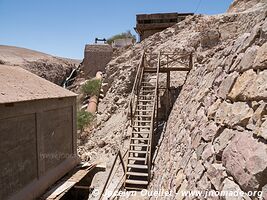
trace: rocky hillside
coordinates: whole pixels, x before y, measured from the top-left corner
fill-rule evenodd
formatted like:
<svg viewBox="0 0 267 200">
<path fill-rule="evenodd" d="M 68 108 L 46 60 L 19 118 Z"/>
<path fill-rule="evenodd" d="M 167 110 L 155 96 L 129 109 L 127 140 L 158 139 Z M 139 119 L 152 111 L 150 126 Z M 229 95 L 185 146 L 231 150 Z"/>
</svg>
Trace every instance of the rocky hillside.
<svg viewBox="0 0 267 200">
<path fill-rule="evenodd" d="M 71 69 L 79 65 L 80 61 L 76 60 L 69 59 L 56 57 L 36 51 L 31 50 L 23 48 L 16 47 L 10 46 L 0 45 L 0 64 L 2 64 L 21 67 L 39 76 L 59 85 L 62 83 L 66 76 L 70 73 Z"/>
<path fill-rule="evenodd" d="M 154 171 L 154 177 L 150 189 L 155 190 L 171 190 L 177 192 L 184 190 L 217 191 L 265 191 L 265 196 L 267 192 L 267 114 L 266 106 L 267 100 L 267 11 L 266 3 L 257 4 L 253 9 L 249 1 L 250 9 L 239 13 L 230 13 L 239 10 L 239 5 L 243 5 L 242 10 L 247 7 L 246 1 L 235 1 L 229 10 L 228 14 L 210 17 L 198 17 L 191 23 L 191 31 L 200 35 L 198 42 L 189 41 L 188 47 L 195 45 L 196 57 L 194 68 L 189 74 L 182 91 L 177 99 L 168 121 L 166 131 L 155 162 Z M 208 199 L 220 199 L 212 196 Z M 223 199 L 233 199 L 233 197 L 226 197 Z M 251 197 L 244 197 L 244 199 L 254 199 Z M 197 27 L 202 27 L 200 32 Z"/>
<path fill-rule="evenodd" d="M 184 190 L 243 191 L 267 191 L 267 112 L 266 108 L 267 96 L 267 7 L 266 0 L 235 0 L 226 14 L 211 16 L 195 15 L 159 33 L 155 34 L 111 61 L 107 68 L 106 81 L 108 89 L 106 96 L 99 106 L 98 121 L 98 128 L 82 142 L 79 152 L 92 160 L 102 159 L 109 160 L 108 165 L 112 162 L 111 157 L 123 141 L 126 150 L 129 135 L 121 133 L 124 125 L 128 96 L 131 90 L 136 69 L 143 48 L 151 52 L 167 51 L 174 52 L 194 52 L 194 67 L 189 73 L 180 94 L 177 99 L 167 122 L 166 131 L 162 134 L 161 143 L 158 148 L 154 164 L 153 177 L 149 190 L 171 190 L 177 192 Z M 208 199 L 220 199 L 215 196 Z M 254 199 L 247 196 L 243 199 Z M 231 196 L 223 199 L 233 199 Z M 179 197 L 173 197 L 172 199 L 179 199 Z"/>
</svg>

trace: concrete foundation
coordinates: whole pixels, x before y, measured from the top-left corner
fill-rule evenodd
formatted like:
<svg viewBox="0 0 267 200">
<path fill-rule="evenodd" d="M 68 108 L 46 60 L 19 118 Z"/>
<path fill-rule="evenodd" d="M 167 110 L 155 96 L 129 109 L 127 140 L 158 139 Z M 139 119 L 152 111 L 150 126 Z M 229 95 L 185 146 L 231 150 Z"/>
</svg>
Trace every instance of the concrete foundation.
<svg viewBox="0 0 267 200">
<path fill-rule="evenodd" d="M 109 61 L 111 60 L 112 56 L 113 50 L 111 46 L 107 44 L 95 44 L 91 45 L 87 45 L 85 46 L 84 57 L 84 68 L 83 70 L 86 76 L 90 77 L 94 77 L 97 71 L 105 71 L 105 68 Z"/>
</svg>

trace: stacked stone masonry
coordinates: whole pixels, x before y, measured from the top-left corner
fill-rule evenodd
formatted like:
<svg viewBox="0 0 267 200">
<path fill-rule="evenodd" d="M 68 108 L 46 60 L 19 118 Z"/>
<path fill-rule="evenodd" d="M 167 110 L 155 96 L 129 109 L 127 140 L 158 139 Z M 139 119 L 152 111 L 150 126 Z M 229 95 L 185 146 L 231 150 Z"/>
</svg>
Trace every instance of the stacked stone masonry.
<svg viewBox="0 0 267 200">
<path fill-rule="evenodd" d="M 177 84 L 183 87 L 173 107 L 167 122 L 166 130 L 163 134 L 152 172 L 153 178 L 148 190 L 169 190 L 178 192 L 184 190 L 221 191 L 225 190 L 238 191 L 263 191 L 266 199 L 267 185 L 267 105 L 267 9 L 266 0 L 236 0 L 227 13 L 213 16 L 196 15 L 188 17 L 183 21 L 148 38 L 128 49 L 109 63 L 106 69 L 108 79 L 104 80 L 108 88 L 106 96 L 99 105 L 98 126 L 80 152 L 95 151 L 100 155 L 110 158 L 123 139 L 126 148 L 128 134 L 122 133 L 127 107 L 127 100 L 129 96 L 143 47 L 154 54 L 160 51 L 185 53 L 194 52 L 194 66 L 188 75 L 186 80 L 178 74 L 173 76 L 175 81 L 183 80 Z M 91 140 L 104 140 L 106 144 L 104 148 L 97 148 Z M 219 198 L 215 197 L 203 198 L 199 199 L 224 199 L 231 200 L 232 197 Z M 183 199 L 180 196 L 166 199 Z M 242 199 L 253 199 L 255 198 L 246 196 Z M 97 159 L 94 155 L 90 154 L 92 160 Z M 191 196 L 184 199 L 193 199 Z"/>
</svg>

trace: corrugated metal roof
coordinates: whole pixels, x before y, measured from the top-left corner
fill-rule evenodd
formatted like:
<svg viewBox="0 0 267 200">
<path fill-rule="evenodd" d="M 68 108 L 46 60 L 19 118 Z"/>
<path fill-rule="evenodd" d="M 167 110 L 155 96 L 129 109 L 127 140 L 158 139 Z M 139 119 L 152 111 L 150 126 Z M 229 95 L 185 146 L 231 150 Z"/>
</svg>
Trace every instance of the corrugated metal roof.
<svg viewBox="0 0 267 200">
<path fill-rule="evenodd" d="M 0 65 L 0 103 L 10 103 L 15 102 L 28 101 L 42 99 L 49 99 L 54 98 L 71 97 L 76 96 L 76 94 L 55 84 L 48 81 L 38 76 L 19 67 L 15 66 Z"/>
</svg>

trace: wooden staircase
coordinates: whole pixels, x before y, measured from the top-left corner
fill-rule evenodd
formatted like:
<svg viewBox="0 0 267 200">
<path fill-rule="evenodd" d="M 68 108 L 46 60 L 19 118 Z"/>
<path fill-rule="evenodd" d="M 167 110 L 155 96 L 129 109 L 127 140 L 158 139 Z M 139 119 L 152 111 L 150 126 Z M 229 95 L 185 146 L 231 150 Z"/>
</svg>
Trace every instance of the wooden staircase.
<svg viewBox="0 0 267 200">
<path fill-rule="evenodd" d="M 143 53 L 137 72 L 132 92 L 129 104 L 130 112 L 129 110 L 132 131 L 130 141 L 130 143 L 126 165 L 126 171 L 124 183 L 125 190 L 141 190 L 147 188 L 150 180 L 150 175 L 152 160 L 153 137 L 157 129 L 158 117 L 158 92 L 160 88 L 158 87 L 159 77 L 159 73 L 166 73 L 167 77 L 166 85 L 166 89 L 169 93 L 170 85 L 170 71 L 190 71 L 193 64 L 192 54 L 180 55 L 176 55 L 172 53 L 159 53 L 157 57 L 157 62 L 151 62 L 151 59 L 147 62 L 145 53 Z M 188 63 L 184 63 L 185 60 Z"/>
<path fill-rule="evenodd" d="M 159 90 L 163 90 L 169 95 L 171 86 L 170 81 L 171 77 L 169 72 L 174 71 L 190 71 L 193 66 L 193 60 L 192 53 L 187 54 L 167 53 L 159 53 L 158 55 L 146 53 L 144 51 L 140 61 L 130 97 L 127 116 L 128 116 L 123 132 L 127 132 L 127 125 L 130 120 L 131 131 L 131 135 L 129 149 L 122 154 L 123 147 L 119 147 L 118 151 L 102 191 L 99 200 L 103 199 L 103 194 L 109 186 L 114 175 L 118 172 L 118 168 L 114 171 L 115 166 L 118 158 L 120 158 L 119 164 L 121 164 L 123 169 L 124 174 L 123 175 L 113 191 L 113 193 L 122 189 L 131 190 L 139 190 L 146 189 L 150 181 L 152 160 L 152 150 L 155 145 L 153 144 L 154 138 L 154 134 L 156 133 L 158 126 L 158 116 Z M 162 86 L 159 89 L 159 73 L 163 73 L 166 74 L 166 87 Z M 170 104 L 169 100 L 167 100 L 166 105 Z M 112 199 L 116 198 L 116 194 Z"/>
<path fill-rule="evenodd" d="M 138 85 L 137 91 L 135 95 L 135 105 L 130 105 L 132 110 L 131 123 L 132 131 L 126 166 L 126 173 L 124 185 L 126 189 L 131 190 L 141 190 L 147 188 L 148 183 L 150 178 L 151 160 L 151 156 L 153 136 L 154 131 L 155 127 L 155 121 L 157 114 L 157 101 L 158 84 L 159 66 L 155 66 L 153 72 L 146 72 L 147 67 L 143 64 L 138 71 L 139 75 L 137 74 L 136 82 L 134 83 Z"/>
</svg>

